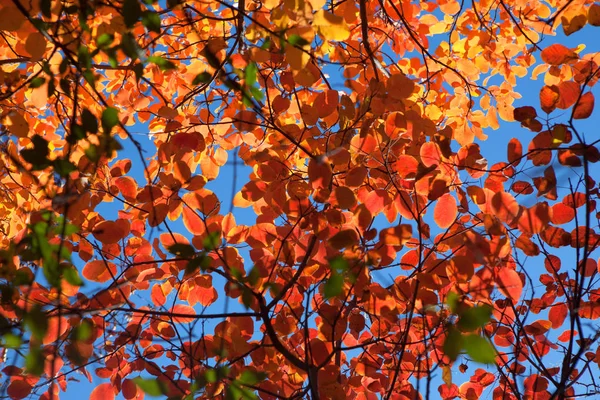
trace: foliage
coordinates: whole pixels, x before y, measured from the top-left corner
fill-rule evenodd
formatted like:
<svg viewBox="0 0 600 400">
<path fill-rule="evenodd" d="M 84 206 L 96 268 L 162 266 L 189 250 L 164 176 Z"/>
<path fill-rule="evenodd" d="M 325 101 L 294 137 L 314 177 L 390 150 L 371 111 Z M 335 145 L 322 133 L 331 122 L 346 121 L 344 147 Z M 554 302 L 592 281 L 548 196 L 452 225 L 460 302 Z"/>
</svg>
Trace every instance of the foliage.
<svg viewBox="0 0 600 400">
<path fill-rule="evenodd" d="M 590 45 L 600 23 L 600 6 L 590 0 L 497 0 L 458 1 L 192 0 L 0 0 L 0 350 L 4 358 L 0 397 L 57 399 L 61 391 L 77 390 L 77 380 L 101 381 L 90 394 L 93 399 L 156 397 L 250 399 L 400 399 L 431 398 L 558 399 L 591 396 L 598 392 L 600 292 L 598 288 L 598 141 L 580 127 L 593 115 L 600 54 L 570 44 L 574 37 Z M 534 86 L 540 102 L 516 101 Z M 502 125 L 514 133 L 505 141 L 495 130 Z"/>
</svg>

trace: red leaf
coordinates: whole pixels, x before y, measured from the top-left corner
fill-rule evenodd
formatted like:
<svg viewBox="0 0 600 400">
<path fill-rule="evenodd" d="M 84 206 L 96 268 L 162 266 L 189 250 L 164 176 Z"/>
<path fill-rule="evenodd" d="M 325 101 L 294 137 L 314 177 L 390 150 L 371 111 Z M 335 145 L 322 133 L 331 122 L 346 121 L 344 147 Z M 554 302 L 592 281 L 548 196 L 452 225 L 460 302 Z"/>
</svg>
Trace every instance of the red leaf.
<svg viewBox="0 0 600 400">
<path fill-rule="evenodd" d="M 566 304 L 563 303 L 552 306 L 549 312 L 549 318 L 552 324 L 552 329 L 557 329 L 562 325 L 568 314 L 568 308 Z"/>
<path fill-rule="evenodd" d="M 537 234 L 543 231 L 546 227 L 550 219 L 549 216 L 549 208 L 547 203 L 539 203 L 530 208 L 526 208 L 522 207 L 522 211 L 519 216 L 517 223 L 520 230 L 525 233 L 532 234 Z"/>
<path fill-rule="evenodd" d="M 592 92 L 588 92 L 583 94 L 574 109 L 573 114 L 573 119 L 586 119 L 592 114 L 594 106 L 594 97 Z"/>
<path fill-rule="evenodd" d="M 32 390 L 32 386 L 24 380 L 19 379 L 17 380 L 13 380 L 10 384 L 7 389 L 7 394 L 13 399 L 22 399 L 28 396 Z"/>
<path fill-rule="evenodd" d="M 523 153 L 523 148 L 521 142 L 516 138 L 512 138 L 508 144 L 508 162 L 516 167 L 520 163 Z"/>
<path fill-rule="evenodd" d="M 455 222 L 458 211 L 456 199 L 450 194 L 446 193 L 439 198 L 434 209 L 434 220 L 438 225 L 439 227 L 444 229 L 449 227 Z"/>
<path fill-rule="evenodd" d="M 103 283 L 111 280 L 113 276 L 116 276 L 117 272 L 117 268 L 115 264 L 111 262 L 102 260 L 94 260 L 87 263 L 84 267 L 82 272 L 83 277 L 91 281 Z"/>
<path fill-rule="evenodd" d="M 520 298 L 523 290 L 523 285 L 519 274 L 514 270 L 508 267 L 500 268 L 497 274 L 497 284 L 500 290 L 504 295 L 512 300 L 515 305 Z"/>
<path fill-rule="evenodd" d="M 514 119 L 519 122 L 523 122 L 537 117 L 537 113 L 534 107 L 528 106 L 522 106 L 524 107 L 519 107 L 514 109 Z"/>
<path fill-rule="evenodd" d="M 541 53 L 541 57 L 544 62 L 551 65 L 560 65 L 569 61 L 573 59 L 577 59 L 577 54 L 572 50 L 561 44 L 556 43 L 551 45 L 544 49 Z"/>
<path fill-rule="evenodd" d="M 92 392 L 90 396 L 90 400 L 115 400 L 114 386 L 110 383 L 103 383 L 96 387 Z"/>
<path fill-rule="evenodd" d="M 122 383 L 122 391 L 123 397 L 127 400 L 133 400 L 135 399 L 140 400 L 144 398 L 144 393 L 138 387 L 133 380 L 129 379 L 124 379 Z"/>
</svg>

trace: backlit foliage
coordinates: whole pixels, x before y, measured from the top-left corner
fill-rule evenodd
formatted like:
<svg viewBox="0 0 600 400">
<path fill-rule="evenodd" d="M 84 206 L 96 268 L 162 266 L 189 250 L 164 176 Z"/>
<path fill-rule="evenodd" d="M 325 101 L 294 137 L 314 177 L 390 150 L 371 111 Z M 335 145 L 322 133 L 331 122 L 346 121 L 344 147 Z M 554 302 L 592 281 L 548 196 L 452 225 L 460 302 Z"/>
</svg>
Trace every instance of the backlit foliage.
<svg viewBox="0 0 600 400">
<path fill-rule="evenodd" d="M 56 399 L 65 391 L 80 391 L 80 380 L 93 381 L 92 399 L 135 398 L 151 395 L 182 399 L 455 399 L 558 399 L 593 396 L 600 390 L 598 223 L 598 148 L 595 127 L 582 120 L 592 120 L 600 56 L 589 48 L 600 34 L 600 5 L 589 0 L 437 0 L 220 0 L 0 0 L 0 331 L 2 356 L 0 397 Z"/>
</svg>

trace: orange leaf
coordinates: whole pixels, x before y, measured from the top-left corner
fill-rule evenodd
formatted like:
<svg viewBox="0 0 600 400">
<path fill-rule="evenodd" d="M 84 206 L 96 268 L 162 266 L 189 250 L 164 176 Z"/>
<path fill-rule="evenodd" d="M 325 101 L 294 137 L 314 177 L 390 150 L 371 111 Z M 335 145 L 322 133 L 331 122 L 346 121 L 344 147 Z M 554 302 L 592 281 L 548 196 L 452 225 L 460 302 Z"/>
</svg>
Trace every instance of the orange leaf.
<svg viewBox="0 0 600 400">
<path fill-rule="evenodd" d="M 420 153 L 421 161 L 425 167 L 430 167 L 435 165 L 439 165 L 441 161 L 441 157 L 442 153 L 437 143 L 433 142 L 427 142 L 422 145 L 420 149 Z"/>
<path fill-rule="evenodd" d="M 545 86 L 541 89 L 540 94 L 540 101 L 542 110 L 547 113 L 551 113 L 556 107 L 556 105 L 559 99 L 559 90 L 557 86 L 553 85 L 551 86 Z"/>
<path fill-rule="evenodd" d="M 434 220 L 438 225 L 439 227 L 444 229 L 449 227 L 455 222 L 458 211 L 456 199 L 450 194 L 446 193 L 438 199 L 434 209 Z"/>
<path fill-rule="evenodd" d="M 371 213 L 374 216 L 380 213 L 387 204 L 389 204 L 390 200 L 389 196 L 387 191 L 382 189 L 378 189 L 373 191 L 369 192 L 364 200 L 364 204 Z"/>
<path fill-rule="evenodd" d="M 90 395 L 90 400 L 115 400 L 114 386 L 110 383 L 104 383 L 99 385 L 94 389 Z"/>
<path fill-rule="evenodd" d="M 121 176 L 115 179 L 114 183 L 119 189 L 125 200 L 132 203 L 135 203 L 138 189 L 137 185 L 134 179 L 128 176 Z"/>
<path fill-rule="evenodd" d="M 113 244 L 117 243 L 124 238 L 129 234 L 129 221 L 121 220 L 114 221 L 103 221 L 95 225 L 92 233 L 96 239 L 104 244 Z"/>
<path fill-rule="evenodd" d="M 187 323 L 192 322 L 196 319 L 194 317 L 196 314 L 195 310 L 191 307 L 187 305 L 177 304 L 172 309 L 172 313 L 186 315 L 190 315 L 190 317 L 180 316 L 174 316 L 173 318 L 174 322 L 183 323 Z"/>
<path fill-rule="evenodd" d="M 333 236 L 329 240 L 329 244 L 334 248 L 339 250 L 341 249 L 350 247 L 358 243 L 358 235 L 356 231 L 352 229 L 346 229 L 340 231 Z"/>
<path fill-rule="evenodd" d="M 159 238 L 160 242 L 164 248 L 168 250 L 171 247 L 175 244 L 190 244 L 189 240 L 181 234 L 175 232 L 171 233 L 165 233 L 161 234 Z"/>
<path fill-rule="evenodd" d="M 551 65 L 560 65 L 569 61 L 573 59 L 577 59 L 577 54 L 572 50 L 561 44 L 556 43 L 551 45 L 544 49 L 541 53 L 541 57 L 544 62 Z"/>
<path fill-rule="evenodd" d="M 111 262 L 102 260 L 94 260 L 87 263 L 84 267 L 82 272 L 83 277 L 89 280 L 96 282 L 103 283 L 107 281 L 112 279 L 117 273 L 117 268 L 115 264 Z"/>
<path fill-rule="evenodd" d="M 517 223 L 520 230 L 525 233 L 532 234 L 537 234 L 543 231 L 546 227 L 550 219 L 549 214 L 549 208 L 547 203 L 539 203 L 530 208 L 521 207 L 521 212 L 518 218 Z"/>
<path fill-rule="evenodd" d="M 588 12 L 587 19 L 589 24 L 593 26 L 600 26 L 600 4 L 594 3 L 596 4 L 593 4 L 589 7 Z"/>
<path fill-rule="evenodd" d="M 331 167 L 328 162 L 321 160 L 310 159 L 308 167 L 308 173 L 309 179 L 314 189 L 323 188 L 328 188 L 331 182 L 332 178 L 332 171 Z"/>
<path fill-rule="evenodd" d="M 589 117 L 592 113 L 594 108 L 594 96 L 592 92 L 588 92 L 583 94 L 574 108 L 573 115 L 573 119 L 585 119 Z"/>
<path fill-rule="evenodd" d="M 490 203 L 490 211 L 503 222 L 508 223 L 512 222 L 519 213 L 519 206 L 517 202 L 514 197 L 510 194 L 506 192 L 496 192 L 492 197 Z"/>
<path fill-rule="evenodd" d="M 508 267 L 504 267 L 499 269 L 497 276 L 497 284 L 500 290 L 504 295 L 512 300 L 515 305 L 520 298 L 523 290 L 523 285 L 520 276 L 516 271 Z"/>
<path fill-rule="evenodd" d="M 356 204 L 356 197 L 353 191 L 349 188 L 344 186 L 334 188 L 334 195 L 336 200 L 338 204 L 341 209 L 349 209 L 353 208 Z"/>
<path fill-rule="evenodd" d="M 571 81 L 567 81 L 565 82 L 561 82 L 558 86 L 559 94 L 559 98 L 556 107 L 560 109 L 565 109 L 569 108 L 574 105 L 579 97 L 581 91 L 580 86 L 578 83 Z"/>
</svg>

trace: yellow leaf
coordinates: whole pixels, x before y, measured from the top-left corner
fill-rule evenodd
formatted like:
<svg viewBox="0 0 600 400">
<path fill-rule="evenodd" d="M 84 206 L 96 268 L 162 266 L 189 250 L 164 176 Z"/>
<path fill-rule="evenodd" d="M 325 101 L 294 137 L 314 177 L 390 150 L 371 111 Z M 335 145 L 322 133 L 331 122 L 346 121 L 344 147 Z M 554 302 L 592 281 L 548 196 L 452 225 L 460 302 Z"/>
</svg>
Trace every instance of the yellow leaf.
<svg viewBox="0 0 600 400">
<path fill-rule="evenodd" d="M 343 18 L 327 11 L 321 9 L 314 14 L 313 25 L 317 27 L 319 34 L 326 40 L 342 41 L 348 39 L 350 35 L 350 31 Z"/>
<path fill-rule="evenodd" d="M 292 70 L 299 71 L 305 68 L 310 59 L 310 55 L 306 52 L 292 45 L 287 45 L 285 49 L 286 58 Z"/>
<path fill-rule="evenodd" d="M 453 386 L 452 385 L 452 372 L 450 366 L 446 365 L 442 367 L 442 378 L 444 382 L 449 387 Z"/>
<path fill-rule="evenodd" d="M 7 120 L 5 124 L 9 131 L 16 136 L 20 138 L 27 137 L 29 132 L 29 126 L 27 122 L 23 116 L 15 111 L 11 111 L 7 116 Z"/>
</svg>

